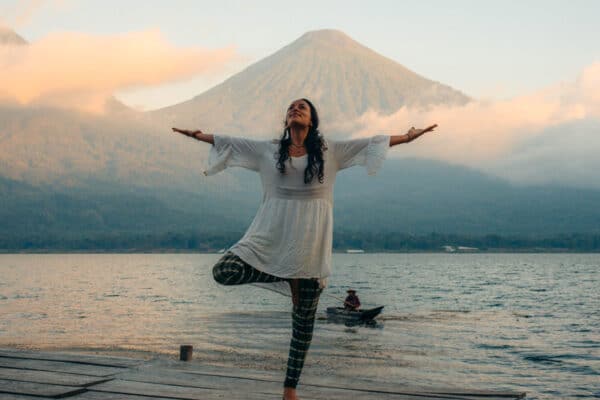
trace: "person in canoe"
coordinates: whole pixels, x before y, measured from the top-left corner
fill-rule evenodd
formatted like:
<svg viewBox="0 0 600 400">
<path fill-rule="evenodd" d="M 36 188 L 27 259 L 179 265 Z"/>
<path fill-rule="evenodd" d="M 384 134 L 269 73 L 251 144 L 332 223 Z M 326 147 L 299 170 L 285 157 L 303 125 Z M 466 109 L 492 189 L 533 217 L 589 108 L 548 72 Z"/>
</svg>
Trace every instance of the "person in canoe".
<svg viewBox="0 0 600 400">
<path fill-rule="evenodd" d="M 356 291 L 352 289 L 348 289 L 350 290 L 347 290 L 348 295 L 344 301 L 344 308 L 349 311 L 358 311 L 361 305 L 359 297 L 356 295 Z"/>
<path fill-rule="evenodd" d="M 292 334 L 283 393 L 284 400 L 297 400 L 296 389 L 313 334 L 315 315 L 320 294 L 331 272 L 333 216 L 333 189 L 336 175 L 339 171 L 354 166 L 364 166 L 372 176 L 382 165 L 389 147 L 409 142 L 434 129 L 436 124 L 424 129 L 411 128 L 407 133 L 398 135 L 379 135 L 348 140 L 328 140 L 320 133 L 318 112 L 308 99 L 297 99 L 290 104 L 285 114 L 283 133 L 279 139 L 265 140 L 204 133 L 200 130 L 186 130 L 172 127 L 173 131 L 212 145 L 205 175 L 212 175 L 230 167 L 241 167 L 259 172 L 263 189 L 263 199 L 254 219 L 243 237 L 225 252 L 213 268 L 214 280 L 223 285 L 253 284 L 278 290 L 292 297 Z"/>
</svg>

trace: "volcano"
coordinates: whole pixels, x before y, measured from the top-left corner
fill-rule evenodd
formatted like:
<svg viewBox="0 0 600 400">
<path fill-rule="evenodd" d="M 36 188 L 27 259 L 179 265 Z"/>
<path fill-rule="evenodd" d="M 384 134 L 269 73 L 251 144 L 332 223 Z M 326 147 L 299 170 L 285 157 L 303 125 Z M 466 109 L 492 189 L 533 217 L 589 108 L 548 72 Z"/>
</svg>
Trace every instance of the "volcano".
<svg viewBox="0 0 600 400">
<path fill-rule="evenodd" d="M 292 100 L 302 97 L 309 98 L 319 110 L 325 129 L 329 132 L 343 121 L 353 120 L 369 110 L 385 115 L 390 114 L 405 106 L 420 107 L 464 104 L 470 100 L 466 95 L 448 86 L 423 77 L 392 60 L 381 55 L 357 42 L 342 32 L 335 30 L 320 30 L 306 33 L 298 39 L 275 53 L 259 61 L 220 84 L 188 101 L 151 112 L 152 117 L 159 121 L 164 119 L 166 123 L 236 134 L 272 134 L 280 131 L 284 111 Z"/>
</svg>

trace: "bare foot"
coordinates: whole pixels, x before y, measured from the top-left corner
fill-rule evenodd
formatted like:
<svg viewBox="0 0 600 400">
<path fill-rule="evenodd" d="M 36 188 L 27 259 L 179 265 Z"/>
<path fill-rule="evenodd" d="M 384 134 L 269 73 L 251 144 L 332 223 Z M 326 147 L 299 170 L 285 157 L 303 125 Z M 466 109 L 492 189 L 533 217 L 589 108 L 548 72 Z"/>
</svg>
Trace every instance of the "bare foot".
<svg viewBox="0 0 600 400">
<path fill-rule="evenodd" d="M 296 389 L 294 388 L 284 387 L 283 400 L 298 400 L 298 398 L 296 394 Z"/>
</svg>

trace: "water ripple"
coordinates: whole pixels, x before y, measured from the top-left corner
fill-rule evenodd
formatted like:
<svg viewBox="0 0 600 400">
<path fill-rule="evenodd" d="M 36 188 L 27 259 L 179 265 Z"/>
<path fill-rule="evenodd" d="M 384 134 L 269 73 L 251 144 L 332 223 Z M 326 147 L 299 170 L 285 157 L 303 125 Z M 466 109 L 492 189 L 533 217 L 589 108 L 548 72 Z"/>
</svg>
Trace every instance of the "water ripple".
<svg viewBox="0 0 600 400">
<path fill-rule="evenodd" d="M 592 397 L 600 368 L 600 302 L 597 293 L 600 258 L 594 254 L 364 254 L 359 256 L 334 254 L 334 273 L 325 294 L 344 296 L 349 285 L 357 289 L 364 306 L 386 305 L 375 327 L 337 325 L 326 320 L 324 309 L 339 302 L 325 295 L 321 297 L 315 331 L 306 372 L 351 378 L 358 367 L 365 379 L 382 380 L 410 385 L 469 386 L 482 389 L 526 391 L 531 399 Z M 0 321 L 0 346 L 14 345 L 57 349 L 84 348 L 110 352 L 120 350 L 172 354 L 180 343 L 193 343 L 205 363 L 263 368 L 278 371 L 285 367 L 291 328 L 291 299 L 253 287 L 222 288 L 213 281 L 209 270 L 220 255 L 179 254 L 99 255 L 0 255 L 2 317 Z M 339 368 L 350 363 L 356 368 Z"/>
</svg>

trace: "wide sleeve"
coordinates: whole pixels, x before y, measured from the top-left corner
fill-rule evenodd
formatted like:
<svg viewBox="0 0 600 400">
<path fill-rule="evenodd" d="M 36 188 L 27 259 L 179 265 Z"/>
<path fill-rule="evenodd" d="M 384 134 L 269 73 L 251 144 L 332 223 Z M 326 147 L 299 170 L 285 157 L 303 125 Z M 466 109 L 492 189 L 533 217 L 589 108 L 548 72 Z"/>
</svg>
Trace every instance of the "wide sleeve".
<svg viewBox="0 0 600 400">
<path fill-rule="evenodd" d="M 229 167 L 241 167 L 256 171 L 259 171 L 260 160 L 265 148 L 266 141 L 223 135 L 213 135 L 214 139 L 214 143 L 211 147 L 209 154 L 207 167 L 204 172 L 205 175 L 213 175 Z"/>
<path fill-rule="evenodd" d="M 339 171 L 356 165 L 360 165 L 365 167 L 369 175 L 375 175 L 377 171 L 381 168 L 386 157 L 389 148 L 390 136 L 386 135 L 377 135 L 375 136 L 344 141 L 334 141 L 329 143 L 333 150 L 333 155 Z"/>
</svg>

